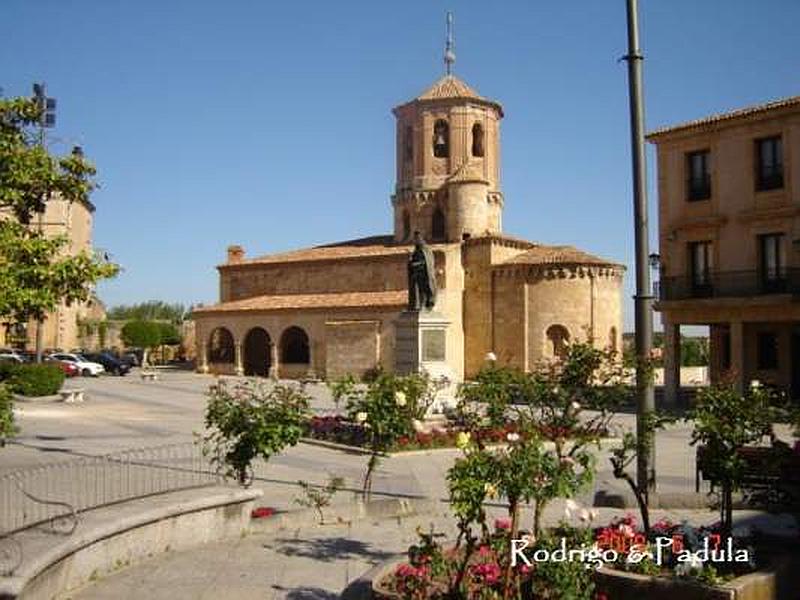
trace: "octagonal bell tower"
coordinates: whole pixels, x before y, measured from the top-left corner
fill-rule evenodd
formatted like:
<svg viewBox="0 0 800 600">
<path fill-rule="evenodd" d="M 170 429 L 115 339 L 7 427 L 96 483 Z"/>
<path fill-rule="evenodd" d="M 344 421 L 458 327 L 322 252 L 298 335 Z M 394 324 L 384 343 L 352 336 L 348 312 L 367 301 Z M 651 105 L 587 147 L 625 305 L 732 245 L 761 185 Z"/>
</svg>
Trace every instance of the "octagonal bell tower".
<svg viewBox="0 0 800 600">
<path fill-rule="evenodd" d="M 448 39 L 445 54 L 446 74 L 420 96 L 393 109 L 396 120 L 396 184 L 392 202 L 394 213 L 394 237 L 397 242 L 409 241 L 416 229 L 430 242 L 456 242 L 467 238 L 500 232 L 503 198 L 500 190 L 499 155 L 499 128 L 503 113 L 500 103 L 482 97 L 450 71 L 455 59 L 448 15 Z"/>
</svg>

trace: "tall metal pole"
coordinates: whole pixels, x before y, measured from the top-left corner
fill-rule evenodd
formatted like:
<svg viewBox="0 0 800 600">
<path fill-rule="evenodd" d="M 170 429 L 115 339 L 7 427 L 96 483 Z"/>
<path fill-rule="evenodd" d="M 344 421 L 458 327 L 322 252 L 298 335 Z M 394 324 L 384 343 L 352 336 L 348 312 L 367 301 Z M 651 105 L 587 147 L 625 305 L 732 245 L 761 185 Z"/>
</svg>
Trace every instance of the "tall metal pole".
<svg viewBox="0 0 800 600">
<path fill-rule="evenodd" d="M 46 135 L 46 107 L 47 99 L 45 83 L 41 83 L 34 87 L 34 91 L 37 96 L 42 111 L 39 120 L 38 143 L 43 148 L 45 147 Z M 41 363 L 43 358 L 44 319 L 39 317 L 36 321 L 35 354 L 37 363 Z M 39 211 L 37 219 L 38 231 L 41 236 L 43 234 L 44 226 L 44 211 Z"/>
<path fill-rule="evenodd" d="M 639 44 L 638 15 L 638 0 L 627 0 L 628 53 L 625 57 L 628 67 L 634 212 L 636 289 L 635 302 L 635 336 L 637 408 L 637 482 L 640 489 L 648 494 L 655 490 L 655 438 L 649 430 L 649 419 L 655 409 L 654 387 L 648 366 L 651 354 L 653 331 L 652 306 L 653 300 L 649 268 L 649 238 L 643 96 L 642 91 L 642 56 Z"/>
</svg>

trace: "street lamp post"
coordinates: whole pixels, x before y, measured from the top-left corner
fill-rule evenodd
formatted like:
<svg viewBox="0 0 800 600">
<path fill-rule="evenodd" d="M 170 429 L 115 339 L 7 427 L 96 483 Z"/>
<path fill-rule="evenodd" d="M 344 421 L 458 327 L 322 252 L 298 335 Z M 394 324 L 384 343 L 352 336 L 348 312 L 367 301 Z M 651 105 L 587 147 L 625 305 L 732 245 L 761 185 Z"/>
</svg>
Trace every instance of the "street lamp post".
<svg viewBox="0 0 800 600">
<path fill-rule="evenodd" d="M 628 65 L 628 70 L 634 209 L 636 289 L 635 302 L 635 335 L 637 414 L 637 485 L 647 497 L 655 488 L 655 440 L 652 434 L 650 420 L 655 410 L 654 388 L 649 367 L 653 333 L 652 305 L 653 301 L 649 268 L 649 246 L 646 163 L 644 132 L 644 115 L 642 85 L 642 66 L 643 58 L 639 45 L 638 0 L 627 0 L 628 54 L 624 57 Z"/>
</svg>

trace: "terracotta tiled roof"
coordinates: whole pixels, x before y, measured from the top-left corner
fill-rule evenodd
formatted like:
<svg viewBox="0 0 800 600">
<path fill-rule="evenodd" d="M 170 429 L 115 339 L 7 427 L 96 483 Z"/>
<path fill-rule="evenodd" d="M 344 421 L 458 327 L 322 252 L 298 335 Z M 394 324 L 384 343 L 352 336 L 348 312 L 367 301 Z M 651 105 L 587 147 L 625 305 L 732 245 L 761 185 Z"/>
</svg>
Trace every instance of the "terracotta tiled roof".
<svg viewBox="0 0 800 600">
<path fill-rule="evenodd" d="M 440 79 L 418 97 L 417 100 L 431 100 L 451 98 L 470 98 L 474 99 L 485 100 L 464 82 L 453 75 L 446 75 Z"/>
<path fill-rule="evenodd" d="M 675 125 L 659 128 L 647 134 L 647 140 L 655 140 L 664 135 L 688 129 L 699 128 L 717 123 L 767 112 L 772 110 L 800 105 L 800 96 L 793 96 L 757 105 L 747 107 L 698 119 Z"/>
<path fill-rule="evenodd" d="M 522 264 L 541 265 L 558 264 L 599 265 L 614 266 L 618 266 L 618 264 L 585 252 L 572 246 L 554 246 L 538 245 L 530 249 L 505 261 L 497 266 L 502 266 Z"/>
<path fill-rule="evenodd" d="M 407 304 L 407 290 L 394 290 L 392 291 L 331 293 L 313 294 L 271 295 L 260 296 L 198 308 L 192 311 L 197 314 L 246 311 L 266 311 L 323 309 L 327 308 L 400 307 Z"/>
<path fill-rule="evenodd" d="M 391 235 L 375 236 L 301 249 L 243 260 L 239 262 L 223 265 L 224 267 L 254 264 L 281 263 L 344 259 L 386 255 L 406 255 L 410 250 L 410 245 L 395 244 Z"/>
</svg>

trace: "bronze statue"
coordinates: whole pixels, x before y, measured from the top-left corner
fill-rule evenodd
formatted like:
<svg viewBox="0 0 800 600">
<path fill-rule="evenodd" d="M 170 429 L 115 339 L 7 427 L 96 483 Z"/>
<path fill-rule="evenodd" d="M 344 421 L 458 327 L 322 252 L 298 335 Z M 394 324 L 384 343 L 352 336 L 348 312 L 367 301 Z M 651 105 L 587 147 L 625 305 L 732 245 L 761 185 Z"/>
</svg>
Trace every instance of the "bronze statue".
<svg viewBox="0 0 800 600">
<path fill-rule="evenodd" d="M 414 249 L 409 257 L 408 268 L 408 310 L 417 312 L 423 309 L 432 310 L 435 304 L 437 289 L 435 275 L 435 263 L 432 251 L 427 245 L 419 231 L 414 231 Z"/>
</svg>

